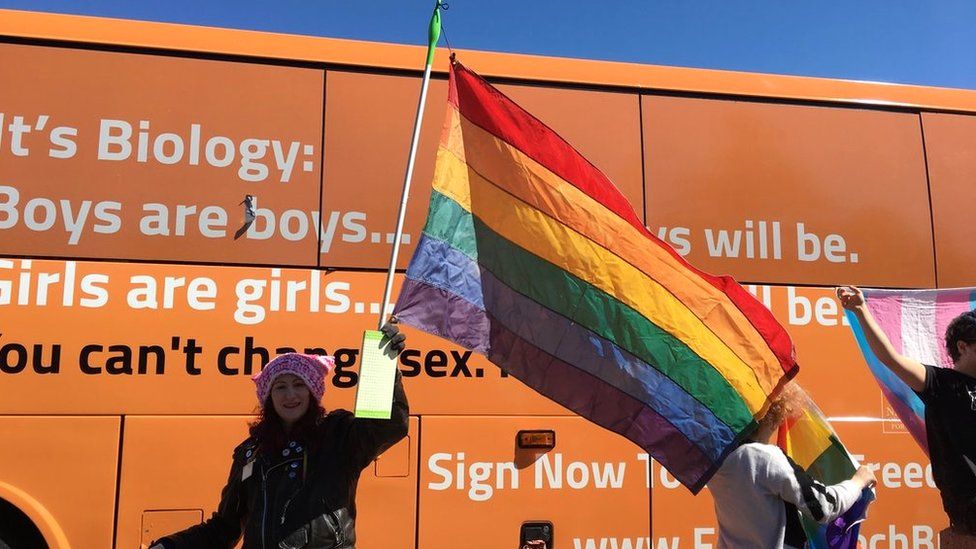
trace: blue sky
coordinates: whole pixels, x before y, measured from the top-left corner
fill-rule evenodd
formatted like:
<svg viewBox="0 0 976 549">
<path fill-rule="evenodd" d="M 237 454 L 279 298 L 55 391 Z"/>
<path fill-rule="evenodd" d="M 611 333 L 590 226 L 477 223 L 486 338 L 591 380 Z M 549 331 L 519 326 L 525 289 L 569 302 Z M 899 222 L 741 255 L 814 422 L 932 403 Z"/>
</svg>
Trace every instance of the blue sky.
<svg viewBox="0 0 976 549">
<path fill-rule="evenodd" d="M 794 0 L 718 1 L 642 1 L 588 2 L 573 0 L 449 0 L 450 10 L 443 16 L 448 37 L 455 48 L 463 48 L 668 65 L 893 82 L 976 89 L 976 1 L 952 0 L 914 1 L 800 1 Z M 0 7 L 103 16 L 411 44 L 423 44 L 432 0 L 277 0 L 273 1 L 189 0 L 0 0 Z"/>
</svg>

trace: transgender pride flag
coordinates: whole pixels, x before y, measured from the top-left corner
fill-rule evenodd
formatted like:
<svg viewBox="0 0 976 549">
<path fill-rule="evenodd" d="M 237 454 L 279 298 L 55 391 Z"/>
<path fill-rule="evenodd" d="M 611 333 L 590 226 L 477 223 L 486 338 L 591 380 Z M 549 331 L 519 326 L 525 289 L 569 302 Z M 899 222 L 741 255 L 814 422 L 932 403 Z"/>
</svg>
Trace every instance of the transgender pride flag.
<svg viewBox="0 0 976 549">
<path fill-rule="evenodd" d="M 838 438 L 820 409 L 807 396 L 807 407 L 802 415 L 784 422 L 779 428 L 777 443 L 790 458 L 810 476 L 828 485 L 836 484 L 851 478 L 857 469 L 857 465 Z M 800 517 L 802 526 L 808 538 L 808 547 L 812 549 L 849 549 L 857 546 L 860 525 L 865 519 L 868 505 L 876 498 L 873 489 L 865 489 L 857 502 L 837 519 L 822 525 L 804 515 Z"/>
<path fill-rule="evenodd" d="M 882 330 L 890 340 L 896 351 L 923 364 L 952 368 L 952 362 L 945 349 L 944 340 L 945 331 L 950 321 L 961 313 L 976 309 L 976 288 L 937 290 L 863 290 L 866 305 Z M 924 404 L 910 388 L 882 364 L 868 346 L 863 330 L 852 313 L 847 312 L 847 317 L 863 354 L 884 395 L 896 413 L 923 450 L 928 451 L 924 419 Z"/>
</svg>

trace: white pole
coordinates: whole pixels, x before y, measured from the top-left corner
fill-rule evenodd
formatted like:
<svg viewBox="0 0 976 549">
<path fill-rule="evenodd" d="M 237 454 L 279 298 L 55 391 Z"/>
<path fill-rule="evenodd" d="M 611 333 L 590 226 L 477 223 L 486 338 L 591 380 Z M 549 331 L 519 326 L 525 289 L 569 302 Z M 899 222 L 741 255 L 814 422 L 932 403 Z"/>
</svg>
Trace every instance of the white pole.
<svg viewBox="0 0 976 549">
<path fill-rule="evenodd" d="M 393 279 L 397 262 L 400 243 L 407 204 L 421 128 L 433 59 L 433 54 L 440 32 L 440 16 L 441 0 L 437 0 L 430 25 L 427 61 L 425 67 L 420 95 L 403 187 L 391 256 L 383 297 L 380 308 L 378 328 L 384 324 L 386 316 L 386 307 L 392 291 Z"/>
</svg>

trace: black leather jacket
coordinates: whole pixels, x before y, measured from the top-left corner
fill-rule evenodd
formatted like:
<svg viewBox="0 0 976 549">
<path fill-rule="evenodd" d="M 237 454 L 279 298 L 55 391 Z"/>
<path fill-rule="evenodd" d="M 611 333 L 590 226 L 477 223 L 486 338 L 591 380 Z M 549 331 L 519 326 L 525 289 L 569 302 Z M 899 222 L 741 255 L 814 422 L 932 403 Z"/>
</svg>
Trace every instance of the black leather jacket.
<svg viewBox="0 0 976 549">
<path fill-rule="evenodd" d="M 357 419 L 347 410 L 336 410 L 327 415 L 315 431 L 316 444 L 310 452 L 298 441 L 291 441 L 280 455 L 268 456 L 258 451 L 256 440 L 248 439 L 234 450 L 232 467 L 217 510 L 209 520 L 159 541 L 168 549 L 233 547 L 243 534 L 243 549 L 353 549 L 355 545 L 355 496 L 360 473 L 380 454 L 405 436 L 408 428 L 408 404 L 398 371 L 394 391 L 393 413 L 390 420 Z"/>
</svg>

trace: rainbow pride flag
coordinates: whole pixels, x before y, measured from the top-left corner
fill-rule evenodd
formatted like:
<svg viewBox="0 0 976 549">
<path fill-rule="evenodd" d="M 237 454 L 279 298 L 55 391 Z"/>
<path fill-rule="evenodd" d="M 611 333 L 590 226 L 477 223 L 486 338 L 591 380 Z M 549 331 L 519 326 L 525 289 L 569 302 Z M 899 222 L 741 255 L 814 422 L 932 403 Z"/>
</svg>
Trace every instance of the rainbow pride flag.
<svg viewBox="0 0 976 549">
<path fill-rule="evenodd" d="M 780 426 L 777 443 L 794 462 L 813 478 L 827 485 L 833 485 L 850 478 L 857 469 L 857 465 L 830 426 L 826 418 L 808 396 L 806 409 L 800 417 L 788 421 Z M 873 490 L 864 490 L 859 501 L 841 516 L 827 524 L 821 524 L 803 515 L 801 521 L 811 547 L 817 549 L 828 549 L 853 548 L 857 546 L 860 524 L 864 520 L 869 503 L 875 499 Z"/>
<path fill-rule="evenodd" d="M 755 428 L 755 419 L 764 415 L 770 395 L 797 372 L 791 339 L 768 310 L 730 277 L 715 277 L 697 270 L 647 230 L 628 202 L 606 177 L 559 136 L 473 72 L 456 62 L 451 68 L 447 114 L 438 152 L 427 222 L 410 265 L 394 313 L 403 322 L 480 353 L 531 388 L 584 417 L 637 443 L 696 494 L 736 443 Z"/>
<path fill-rule="evenodd" d="M 935 366 L 952 367 L 952 362 L 945 349 L 944 340 L 945 331 L 950 321 L 963 312 L 976 310 L 976 288 L 938 290 L 886 290 L 864 289 L 865 304 L 897 352 L 921 363 Z M 903 382 L 880 362 L 867 343 L 864 332 L 855 315 L 847 311 L 846 314 L 860 348 L 870 369 L 891 407 L 921 448 L 928 453 L 924 416 L 924 405 L 920 398 Z"/>
</svg>

